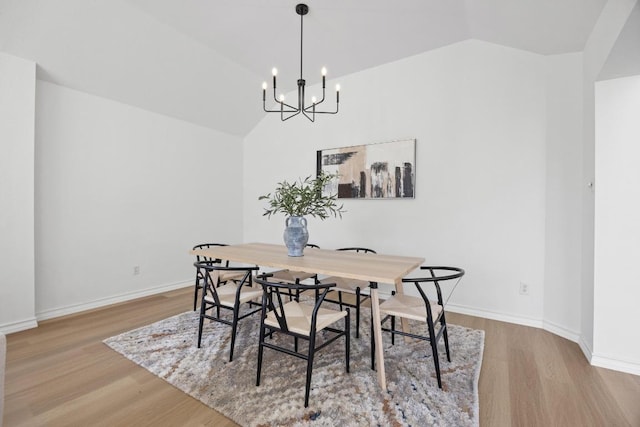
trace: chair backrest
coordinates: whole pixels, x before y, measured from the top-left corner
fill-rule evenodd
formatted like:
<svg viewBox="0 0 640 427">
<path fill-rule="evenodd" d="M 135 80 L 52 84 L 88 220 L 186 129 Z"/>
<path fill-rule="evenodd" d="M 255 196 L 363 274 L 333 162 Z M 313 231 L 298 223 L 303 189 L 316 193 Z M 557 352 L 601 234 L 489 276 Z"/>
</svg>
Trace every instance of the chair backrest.
<svg viewBox="0 0 640 427">
<path fill-rule="evenodd" d="M 343 248 L 335 249 L 338 251 L 351 251 L 361 253 L 370 253 L 374 254 L 378 253 L 375 250 L 367 248 L 361 247 L 347 247 Z"/>
<path fill-rule="evenodd" d="M 218 284 L 216 280 L 215 284 L 210 274 L 214 271 L 223 272 L 244 272 L 244 275 L 240 281 L 239 287 L 243 286 L 247 283 L 251 284 L 252 280 L 252 271 L 257 271 L 260 267 L 232 267 L 222 266 L 215 261 L 207 261 L 195 262 L 194 265 L 198 270 L 198 274 L 201 274 L 204 279 L 203 290 L 204 288 L 203 296 L 209 294 L 215 301 L 216 305 L 220 305 L 220 300 L 218 296 L 216 285 Z M 236 293 L 236 303 L 239 302 L 240 293 Z"/>
<path fill-rule="evenodd" d="M 402 283 L 414 283 L 420 295 L 423 299 L 427 308 L 428 317 L 431 317 L 431 306 L 428 298 L 422 285 L 428 283 L 433 283 L 437 292 L 437 298 L 439 306 L 444 306 L 440 284 L 439 283 L 462 278 L 466 271 L 458 267 L 436 266 L 421 266 L 420 269 L 429 271 L 429 276 L 423 277 L 411 277 L 402 279 Z"/>
<path fill-rule="evenodd" d="M 219 243 L 204 243 L 193 246 L 193 250 L 201 249 L 205 249 L 218 246 L 228 246 L 227 244 Z M 201 255 L 196 255 L 196 262 L 200 262 L 204 261 L 213 262 L 218 264 L 222 264 L 222 259 L 208 257 Z M 224 263 L 226 267 L 230 264 L 228 260 Z"/>
<path fill-rule="evenodd" d="M 283 300 L 283 296 L 287 297 L 297 290 L 312 290 L 316 291 L 316 299 L 312 314 L 310 335 L 316 334 L 316 327 L 317 313 L 326 295 L 331 288 L 336 286 L 336 283 L 305 285 L 307 284 L 300 284 L 273 282 L 267 281 L 271 274 L 256 275 L 255 282 L 261 285 L 263 289 L 262 310 L 262 318 L 264 319 L 267 313 L 267 310 L 273 312 L 280 328 L 283 332 L 288 333 L 289 331 L 286 314 L 284 308 Z M 288 303 L 298 303 L 295 301 Z"/>
</svg>

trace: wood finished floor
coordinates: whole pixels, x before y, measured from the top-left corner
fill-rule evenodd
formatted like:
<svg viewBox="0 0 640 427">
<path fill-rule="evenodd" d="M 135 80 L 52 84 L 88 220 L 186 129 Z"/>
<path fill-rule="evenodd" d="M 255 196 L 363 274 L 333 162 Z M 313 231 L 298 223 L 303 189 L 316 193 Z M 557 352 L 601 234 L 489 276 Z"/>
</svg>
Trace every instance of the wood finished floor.
<svg viewBox="0 0 640 427">
<path fill-rule="evenodd" d="M 4 426 L 222 426 L 236 426 L 233 422 L 173 387 L 106 347 L 101 341 L 105 338 L 188 310 L 192 303 L 191 289 L 182 289 L 83 313 L 42 322 L 38 328 L 9 335 L 8 342 Z M 590 366 L 576 344 L 542 330 L 495 321 L 450 313 L 448 322 L 485 330 L 485 350 L 479 386 L 481 426 L 640 426 L 640 377 Z"/>
</svg>

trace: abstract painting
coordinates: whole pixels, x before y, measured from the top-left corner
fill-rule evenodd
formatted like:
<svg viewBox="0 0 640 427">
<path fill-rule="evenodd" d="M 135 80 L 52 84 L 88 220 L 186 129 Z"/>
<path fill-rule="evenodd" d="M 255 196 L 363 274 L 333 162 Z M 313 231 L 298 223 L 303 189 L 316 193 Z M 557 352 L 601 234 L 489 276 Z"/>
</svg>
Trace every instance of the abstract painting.
<svg viewBox="0 0 640 427">
<path fill-rule="evenodd" d="M 415 139 L 410 139 L 390 142 L 344 147 L 317 151 L 317 169 L 318 175 L 322 172 L 329 174 L 339 174 L 339 176 L 323 189 L 323 193 L 338 194 L 338 198 L 386 199 L 391 198 L 415 198 Z"/>
</svg>

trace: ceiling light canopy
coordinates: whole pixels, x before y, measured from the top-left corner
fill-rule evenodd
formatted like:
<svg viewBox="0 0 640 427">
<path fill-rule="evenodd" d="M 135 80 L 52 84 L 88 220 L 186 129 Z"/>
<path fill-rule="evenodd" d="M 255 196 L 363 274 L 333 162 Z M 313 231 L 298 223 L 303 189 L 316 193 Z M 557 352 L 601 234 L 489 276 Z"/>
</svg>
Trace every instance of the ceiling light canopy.
<svg viewBox="0 0 640 427">
<path fill-rule="evenodd" d="M 289 104 L 285 102 L 284 94 L 280 94 L 279 98 L 276 97 L 276 84 L 277 68 L 272 68 L 273 80 L 273 97 L 275 102 L 279 105 L 279 109 L 269 110 L 266 106 L 266 93 L 268 86 L 264 81 L 262 86 L 263 92 L 263 108 L 265 112 L 280 113 L 281 119 L 283 121 L 287 120 L 302 113 L 302 115 L 314 123 L 316 114 L 334 114 L 338 113 L 339 103 L 339 96 L 340 86 L 336 84 L 336 104 L 335 111 L 321 111 L 317 107 L 324 102 L 326 89 L 326 75 L 327 71 L 324 66 L 321 71 L 322 77 L 322 97 L 319 101 L 314 95 L 311 99 L 311 104 L 307 105 L 305 101 L 305 86 L 306 82 L 303 77 L 303 17 L 309 12 L 309 7 L 305 4 L 298 4 L 295 9 L 297 14 L 300 15 L 301 26 L 300 47 L 300 77 L 297 81 L 298 91 L 298 98 L 297 107 Z"/>
</svg>

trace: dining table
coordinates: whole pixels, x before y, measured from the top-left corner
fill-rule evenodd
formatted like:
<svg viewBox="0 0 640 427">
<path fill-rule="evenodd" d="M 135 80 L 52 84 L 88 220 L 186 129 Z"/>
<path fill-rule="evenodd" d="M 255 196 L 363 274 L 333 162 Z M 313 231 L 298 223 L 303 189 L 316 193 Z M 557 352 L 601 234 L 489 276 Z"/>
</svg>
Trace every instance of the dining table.
<svg viewBox="0 0 640 427">
<path fill-rule="evenodd" d="M 361 280 L 369 282 L 375 346 L 375 353 L 378 381 L 381 388 L 386 391 L 386 384 L 379 301 L 378 284 L 382 283 L 395 285 L 396 293 L 403 293 L 402 278 L 417 268 L 424 262 L 424 258 L 392 255 L 350 252 L 321 249 L 309 249 L 305 251 L 303 256 L 297 257 L 288 256 L 287 249 L 284 245 L 265 243 L 245 243 L 191 250 L 190 254 L 199 255 L 241 263 L 273 268 L 279 268 L 318 274 Z"/>
</svg>

